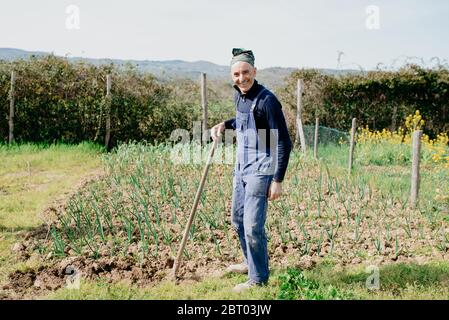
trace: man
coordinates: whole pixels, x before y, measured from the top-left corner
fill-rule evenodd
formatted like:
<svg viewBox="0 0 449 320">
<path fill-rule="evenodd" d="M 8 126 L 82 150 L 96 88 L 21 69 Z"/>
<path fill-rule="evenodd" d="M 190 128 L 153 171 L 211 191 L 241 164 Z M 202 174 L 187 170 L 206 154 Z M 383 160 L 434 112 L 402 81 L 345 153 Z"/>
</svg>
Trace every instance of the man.
<svg viewBox="0 0 449 320">
<path fill-rule="evenodd" d="M 211 137 L 215 140 L 220 138 L 225 129 L 231 129 L 236 130 L 237 142 L 237 158 L 234 172 L 232 206 L 232 223 L 238 234 L 244 258 L 242 263 L 229 266 L 227 270 L 231 272 L 248 273 L 249 281 L 234 286 L 234 291 L 239 292 L 257 285 L 262 285 L 267 283 L 269 276 L 267 240 L 264 228 L 268 204 L 267 200 L 274 200 L 280 197 L 282 192 L 282 185 L 292 147 L 281 105 L 275 95 L 255 80 L 257 70 L 254 65 L 254 56 L 251 50 L 234 48 L 231 64 L 231 74 L 236 92 L 234 98 L 236 106 L 236 117 L 216 125 L 211 129 Z"/>
</svg>

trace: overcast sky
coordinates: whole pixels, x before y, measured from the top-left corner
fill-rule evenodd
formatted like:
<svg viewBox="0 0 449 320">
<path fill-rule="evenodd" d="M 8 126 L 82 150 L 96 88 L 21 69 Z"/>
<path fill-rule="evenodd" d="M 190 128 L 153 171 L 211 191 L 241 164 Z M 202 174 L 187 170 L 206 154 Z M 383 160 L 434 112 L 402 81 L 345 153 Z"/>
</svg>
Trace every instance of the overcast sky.
<svg viewBox="0 0 449 320">
<path fill-rule="evenodd" d="M 365 69 L 372 69 L 380 62 L 390 65 L 398 58 L 403 60 L 405 56 L 415 56 L 423 58 L 427 61 L 434 56 L 449 60 L 449 0 L 381 0 L 377 1 L 359 0 L 248 0 L 244 1 L 184 0 L 142 1 L 136 0 L 117 1 L 111 0 L 41 0 L 37 1 L 13 0 L 2 0 L 0 15 L 0 47 L 7 47 L 50 52 L 60 55 L 106 58 L 162 60 L 179 59 L 190 61 L 205 60 L 227 66 L 230 60 L 232 47 L 243 47 L 253 49 L 258 67 L 263 68 L 270 66 L 336 68 L 338 64 L 338 52 L 344 52 L 340 59 L 340 68 L 356 68 L 358 64 Z"/>
</svg>

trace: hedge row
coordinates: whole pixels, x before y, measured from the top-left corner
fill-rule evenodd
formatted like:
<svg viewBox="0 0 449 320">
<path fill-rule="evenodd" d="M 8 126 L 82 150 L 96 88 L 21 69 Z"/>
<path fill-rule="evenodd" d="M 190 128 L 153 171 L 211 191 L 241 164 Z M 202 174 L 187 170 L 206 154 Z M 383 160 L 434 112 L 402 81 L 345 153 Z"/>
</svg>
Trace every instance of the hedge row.
<svg viewBox="0 0 449 320">
<path fill-rule="evenodd" d="M 118 69 L 113 66 L 98 66 L 82 63 L 72 63 L 63 58 L 47 56 L 11 62 L 0 61 L 0 139 L 6 142 L 8 138 L 9 94 L 11 69 L 17 71 L 15 99 L 16 105 L 14 134 L 17 141 L 36 142 L 48 142 L 61 141 L 75 143 L 88 140 L 103 144 L 105 133 L 105 117 L 107 108 L 106 93 L 106 74 L 112 74 L 111 104 L 111 145 L 132 140 L 165 141 L 174 129 L 180 128 L 191 130 L 193 122 L 201 118 L 199 82 L 178 79 L 172 82 L 160 82 L 150 74 L 140 73 L 131 67 Z M 441 132 L 449 132 L 449 71 L 445 68 L 425 69 L 415 65 L 408 65 L 395 72 L 376 71 L 342 76 L 327 75 L 315 70 L 298 70 L 287 77 L 285 86 L 276 92 L 282 102 L 291 133 L 295 132 L 297 78 L 304 80 L 303 106 L 303 117 L 305 124 L 314 124 L 316 115 L 320 118 L 320 124 L 341 130 L 349 130 L 353 116 L 357 118 L 360 125 L 368 125 L 373 129 L 389 128 L 393 130 L 402 125 L 406 116 L 418 108 L 426 121 L 425 130 L 431 137 Z M 232 116 L 233 112 L 231 86 L 225 82 L 208 86 L 209 114 L 209 126 Z M 229 100 L 224 100 L 223 92 L 229 93 Z"/>
<path fill-rule="evenodd" d="M 317 115 L 320 119 L 320 124 L 342 130 L 348 130 L 351 125 L 351 118 L 356 117 L 360 125 L 367 125 L 373 129 L 389 128 L 394 130 L 403 125 L 404 118 L 419 109 L 426 122 L 424 130 L 431 136 L 435 136 L 438 132 L 449 132 L 449 70 L 443 67 L 431 69 L 426 69 L 416 65 L 407 65 L 395 72 L 377 71 L 341 76 L 326 75 L 316 70 L 299 70 L 291 74 L 286 80 L 286 86 L 278 92 L 280 98 L 286 107 L 286 111 L 290 127 L 294 128 L 296 109 L 296 88 L 298 79 L 303 79 L 304 83 L 303 102 L 303 117 L 306 124 L 313 124 Z"/>
<path fill-rule="evenodd" d="M 72 143 L 88 140 L 100 143 L 104 143 L 107 102 L 106 104 L 106 75 L 110 73 L 112 78 L 111 97 L 111 144 L 115 145 L 118 141 L 141 140 L 153 141 L 166 139 L 175 128 L 191 128 L 193 120 L 198 119 L 201 111 L 193 100 L 199 98 L 195 94 L 191 97 L 185 94 L 186 90 L 199 92 L 198 86 L 188 81 L 180 81 L 182 86 L 157 81 L 152 75 L 140 73 L 130 67 L 119 70 L 112 66 L 97 66 L 81 63 L 70 63 L 65 59 L 52 56 L 10 62 L 0 62 L 0 136 L 4 142 L 8 140 L 9 97 L 11 69 L 16 71 L 14 133 L 15 141 L 46 142 L 62 141 Z M 185 99 L 179 99 L 179 87 L 185 88 L 182 94 Z"/>
</svg>

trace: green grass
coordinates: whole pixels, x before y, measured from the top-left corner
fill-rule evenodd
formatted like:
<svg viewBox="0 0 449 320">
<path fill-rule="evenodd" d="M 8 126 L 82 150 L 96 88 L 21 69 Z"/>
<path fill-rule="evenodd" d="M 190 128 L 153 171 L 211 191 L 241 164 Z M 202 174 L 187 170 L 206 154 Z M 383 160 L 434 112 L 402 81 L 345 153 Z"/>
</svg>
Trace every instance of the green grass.
<svg viewBox="0 0 449 320">
<path fill-rule="evenodd" d="M 379 270 L 379 289 L 367 289 L 366 285 L 366 281 L 370 273 L 366 271 L 366 266 L 350 267 L 343 269 L 337 269 L 331 264 L 325 264 L 319 265 L 312 270 L 304 273 L 310 278 L 321 282 L 322 285 L 330 285 L 344 292 L 349 292 L 355 297 L 359 299 L 449 299 L 449 261 L 434 261 L 421 265 L 403 263 L 383 266 Z"/>
<path fill-rule="evenodd" d="M 18 144 L 10 146 L 0 143 L 0 276 L 0 284 L 6 279 L 7 273 L 18 268 L 10 248 L 14 243 L 20 240 L 20 235 L 25 231 L 31 230 L 44 223 L 41 212 L 55 201 L 63 201 L 80 181 L 84 177 L 95 172 L 101 172 L 101 156 L 102 148 L 96 145 L 88 143 L 82 143 L 78 145 L 52 144 L 54 145 Z"/>
<path fill-rule="evenodd" d="M 76 145 L 39 145 L 27 144 L 10 146 L 0 145 L 0 183 L 0 229 L 27 229 L 35 227 L 42 222 L 37 214 L 50 204 L 50 201 L 70 190 L 71 186 L 75 185 L 83 175 L 95 169 L 99 169 L 101 162 L 98 156 L 102 149 L 98 146 L 87 143 Z"/>
<path fill-rule="evenodd" d="M 333 263 L 324 262 L 307 271 L 291 268 L 272 270 L 272 275 L 267 286 L 255 288 L 241 294 L 232 293 L 232 287 L 239 282 L 245 281 L 245 277 L 240 275 L 227 275 L 221 278 L 206 278 L 199 282 L 176 284 L 168 279 L 152 287 L 140 288 L 125 282 L 112 284 L 100 280 L 94 281 L 82 281 L 79 289 L 61 289 L 42 298 L 47 299 L 141 299 L 170 299 L 193 300 L 197 299 L 244 300 L 259 299 L 263 300 L 284 299 L 319 300 L 338 299 L 449 299 L 449 262 L 445 261 L 427 263 L 426 265 L 406 264 L 387 265 L 379 269 L 380 289 L 367 289 L 366 282 L 371 273 L 366 273 L 365 266 L 349 266 L 338 270 Z"/>
<path fill-rule="evenodd" d="M 355 297 L 349 292 L 345 292 L 330 284 L 324 284 L 319 281 L 307 277 L 301 270 L 290 268 L 288 270 L 279 276 L 280 281 L 280 291 L 278 295 L 278 299 L 289 300 L 313 300 L 354 299 Z"/>
<path fill-rule="evenodd" d="M 221 278 L 211 277 L 205 278 L 198 282 L 176 284 L 168 279 L 161 282 L 154 286 L 142 288 L 139 288 L 126 282 L 113 284 L 107 283 L 100 280 L 94 281 L 82 281 L 79 289 L 61 289 L 43 298 L 46 299 L 152 299 L 168 300 L 179 299 L 185 300 L 212 299 L 224 300 L 237 299 L 260 299 L 264 300 L 271 299 L 276 299 L 278 294 L 278 280 L 275 273 L 267 286 L 259 287 L 247 291 L 240 294 L 232 292 L 233 286 L 241 282 L 245 282 L 247 277 L 240 275 L 226 275 Z"/>
</svg>

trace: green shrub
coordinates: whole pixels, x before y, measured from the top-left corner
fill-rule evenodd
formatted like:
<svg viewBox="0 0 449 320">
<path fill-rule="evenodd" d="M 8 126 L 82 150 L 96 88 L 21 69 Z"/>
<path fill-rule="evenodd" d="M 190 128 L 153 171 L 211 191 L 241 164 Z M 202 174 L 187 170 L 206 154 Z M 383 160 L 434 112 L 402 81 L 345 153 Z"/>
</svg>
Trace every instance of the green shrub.
<svg viewBox="0 0 449 320">
<path fill-rule="evenodd" d="M 424 131 L 433 138 L 439 133 L 449 132 L 449 70 L 445 67 L 441 66 L 431 69 L 426 69 L 416 65 L 407 65 L 396 71 L 374 71 L 349 74 L 343 76 L 327 75 L 317 70 L 298 70 L 286 78 L 286 85 L 277 93 L 285 108 L 286 116 L 292 134 L 294 133 L 296 114 L 296 94 L 297 80 L 302 79 L 304 83 L 302 116 L 304 124 L 313 124 L 317 115 L 320 119 L 320 125 L 347 131 L 351 126 L 351 121 L 353 117 L 357 118 L 358 127 L 367 125 L 372 129 L 379 130 L 385 128 L 395 130 L 400 126 L 404 127 L 403 119 L 416 110 L 420 110 L 427 121 Z"/>
<path fill-rule="evenodd" d="M 175 93 L 175 85 L 158 82 L 154 76 L 137 72 L 133 67 L 98 66 L 82 63 L 70 63 L 66 59 L 53 56 L 9 62 L 0 62 L 0 137 L 6 142 L 8 133 L 10 74 L 13 69 L 16 73 L 14 135 L 17 142 L 40 142 L 51 143 L 55 141 L 73 143 L 84 141 L 91 141 L 102 144 L 104 142 L 106 114 L 108 106 L 106 99 L 106 75 L 110 74 L 112 79 L 110 109 L 111 119 L 111 144 L 116 145 L 118 141 L 125 142 L 132 140 L 165 140 L 175 128 L 188 128 L 194 106 L 192 101 L 180 99 Z"/>
<path fill-rule="evenodd" d="M 280 285 L 279 299 L 288 300 L 299 300 L 297 299 L 316 300 L 345 299 L 351 298 L 351 294 L 344 294 L 332 285 L 324 286 L 314 280 L 308 279 L 300 270 L 289 268 L 286 272 L 279 275 Z"/>
</svg>

